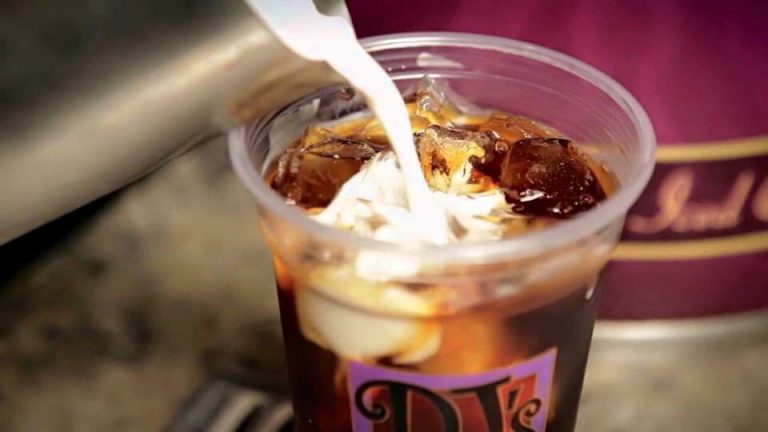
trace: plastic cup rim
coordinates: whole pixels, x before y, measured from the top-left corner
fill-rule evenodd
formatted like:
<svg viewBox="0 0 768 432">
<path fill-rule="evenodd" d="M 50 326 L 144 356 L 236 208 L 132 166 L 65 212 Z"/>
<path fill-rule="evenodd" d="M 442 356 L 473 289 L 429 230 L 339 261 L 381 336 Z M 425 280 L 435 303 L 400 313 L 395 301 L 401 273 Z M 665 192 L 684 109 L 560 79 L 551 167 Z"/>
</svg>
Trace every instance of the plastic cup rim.
<svg viewBox="0 0 768 432">
<path fill-rule="evenodd" d="M 325 225 L 308 218 L 302 210 L 286 203 L 283 198 L 268 186 L 251 162 L 246 135 L 247 125 L 237 127 L 229 132 L 229 153 L 236 173 L 255 196 L 259 206 L 317 240 L 366 251 L 408 255 L 428 256 L 431 261 L 447 263 L 481 259 L 491 261 L 497 258 L 507 259 L 535 255 L 567 245 L 594 234 L 624 216 L 646 186 L 654 168 L 656 141 L 652 125 L 645 111 L 630 93 L 610 77 L 591 66 L 567 55 L 530 43 L 494 36 L 448 32 L 415 32 L 383 35 L 362 39 L 361 43 L 371 53 L 389 49 L 444 46 L 492 50 L 548 64 L 590 82 L 612 98 L 634 122 L 642 149 L 635 174 L 625 182 L 617 193 L 596 207 L 574 218 L 544 229 L 512 238 L 488 242 L 462 242 L 445 245 L 418 244 L 402 245 L 380 241 Z M 274 117 L 274 113 L 256 122 L 256 134 L 261 133 Z"/>
</svg>

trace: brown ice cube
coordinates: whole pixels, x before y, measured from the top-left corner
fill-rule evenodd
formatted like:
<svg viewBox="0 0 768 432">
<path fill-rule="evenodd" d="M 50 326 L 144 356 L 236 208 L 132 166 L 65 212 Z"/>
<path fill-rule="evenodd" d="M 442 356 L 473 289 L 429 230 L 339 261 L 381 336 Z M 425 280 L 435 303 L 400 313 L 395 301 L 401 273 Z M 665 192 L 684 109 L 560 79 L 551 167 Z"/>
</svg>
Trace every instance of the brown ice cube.
<svg viewBox="0 0 768 432">
<path fill-rule="evenodd" d="M 416 121 L 421 122 L 448 127 L 454 126 L 449 117 L 454 116 L 458 114 L 458 110 L 455 106 L 448 98 L 444 89 L 435 82 L 435 80 L 429 77 L 425 77 L 418 81 L 410 93 L 405 98 L 406 102 L 412 122 Z"/>
<path fill-rule="evenodd" d="M 497 164 L 490 164 L 491 168 L 498 169 L 497 176 L 499 186 L 504 190 L 507 200 L 512 206 L 512 210 L 520 214 L 558 218 L 566 218 L 591 208 L 605 198 L 605 192 L 594 174 L 587 164 L 585 158 L 569 140 L 560 138 L 533 138 L 518 140 L 503 152 L 503 157 L 496 153 Z M 489 168 L 480 166 L 480 170 Z"/>
<path fill-rule="evenodd" d="M 513 143 L 521 139 L 534 138 L 554 138 L 558 136 L 554 131 L 530 119 L 519 116 L 514 116 L 503 113 L 494 113 L 482 124 L 477 127 L 478 131 L 490 132 L 495 136 L 509 143 Z"/>
<path fill-rule="evenodd" d="M 289 201 L 306 208 L 319 207 L 326 207 L 331 201 L 345 182 L 360 170 L 363 164 L 376 154 L 376 149 L 367 142 L 338 136 L 329 131 L 319 131 L 310 129 L 300 145 L 289 148 L 281 155 L 275 175 L 271 183 L 272 187 Z"/>
<path fill-rule="evenodd" d="M 492 145 L 493 139 L 489 134 L 462 129 L 444 127 L 436 125 L 432 125 L 416 136 L 416 142 L 421 165 L 427 182 L 434 187 L 438 183 L 442 185 L 444 181 L 436 182 L 438 176 L 450 179 L 459 170 L 463 169 L 472 159 L 484 157 L 486 148 Z M 474 180 L 471 174 L 467 182 Z"/>
<path fill-rule="evenodd" d="M 407 99 L 410 108 L 412 104 L 411 114 L 425 119 L 431 124 L 435 124 L 447 127 L 476 127 L 486 121 L 490 111 L 476 106 L 462 96 L 451 89 L 447 82 L 427 76 L 417 82 Z"/>
<path fill-rule="evenodd" d="M 444 95 L 432 88 L 420 89 L 416 94 L 413 103 L 412 101 L 414 112 L 413 116 L 424 119 L 430 124 L 438 125 L 447 127 L 454 126 L 449 117 L 457 111 L 451 103 L 445 99 Z"/>
<path fill-rule="evenodd" d="M 405 97 L 406 104 L 413 133 L 417 134 L 432 124 L 444 126 L 453 126 L 454 124 L 449 118 L 459 118 L 463 115 L 458 109 L 448 98 L 443 88 L 439 86 L 430 78 L 424 78 L 418 82 L 409 95 Z M 379 146 L 389 146 L 389 140 L 383 127 L 377 117 L 371 116 L 362 121 L 358 121 L 350 126 L 350 122 L 334 127 L 332 131 L 339 135 L 357 138 Z"/>
</svg>

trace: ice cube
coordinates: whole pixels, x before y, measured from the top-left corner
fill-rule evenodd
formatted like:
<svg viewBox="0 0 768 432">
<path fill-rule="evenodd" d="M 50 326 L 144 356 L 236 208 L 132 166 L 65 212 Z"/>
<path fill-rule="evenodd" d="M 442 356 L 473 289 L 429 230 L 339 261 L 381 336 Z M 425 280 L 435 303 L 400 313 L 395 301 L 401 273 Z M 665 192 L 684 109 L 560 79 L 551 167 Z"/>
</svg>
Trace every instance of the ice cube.
<svg viewBox="0 0 768 432">
<path fill-rule="evenodd" d="M 365 161 L 375 156 L 376 152 L 374 148 L 368 143 L 348 138 L 342 138 L 336 137 L 326 142 L 310 146 L 306 146 L 303 150 L 308 154 L 327 158 L 338 159 L 348 159 L 352 160 Z"/>
<path fill-rule="evenodd" d="M 327 206 L 344 183 L 356 173 L 364 163 L 376 154 L 374 147 L 363 141 L 340 137 L 327 130 L 310 130 L 306 135 L 301 146 L 287 149 L 281 156 L 276 174 L 271 183 L 273 189 L 285 196 L 287 200 L 306 208 Z"/>
<path fill-rule="evenodd" d="M 389 140 L 383 127 L 377 118 L 373 118 L 367 124 L 366 123 L 356 135 L 365 140 L 382 146 L 389 147 Z M 414 103 L 408 104 L 408 106 L 410 112 L 410 121 L 413 133 L 415 134 L 420 132 L 430 124 L 426 118 L 414 114 L 412 107 Z"/>
<path fill-rule="evenodd" d="M 605 194 L 598 180 L 587 164 L 586 160 L 570 140 L 559 138 L 533 138 L 518 140 L 504 152 L 499 164 L 498 181 L 514 211 L 526 215 L 565 218 L 589 209 L 605 198 Z"/>
<path fill-rule="evenodd" d="M 427 120 L 429 124 L 438 125 L 447 127 L 455 125 L 449 119 L 450 114 L 457 114 L 457 109 L 448 102 L 443 93 L 439 92 L 433 87 L 421 89 L 415 94 L 415 99 L 412 103 L 414 104 L 414 115 Z"/>
<path fill-rule="evenodd" d="M 434 190 L 444 191 L 459 186 L 463 183 L 468 185 L 472 175 L 472 166 L 468 163 L 475 158 L 483 158 L 485 154 L 485 148 L 490 147 L 494 139 L 487 133 L 432 125 L 425 129 L 422 133 L 417 135 L 416 140 L 419 157 L 426 180 Z M 455 178 L 458 173 L 459 177 Z"/>
<path fill-rule="evenodd" d="M 489 132 L 508 143 L 513 143 L 521 139 L 538 138 L 554 138 L 558 135 L 552 130 L 530 119 L 519 116 L 513 116 L 503 113 L 493 113 L 489 119 L 482 124 L 478 126 L 478 131 Z"/>
<path fill-rule="evenodd" d="M 468 126 L 476 126 L 484 122 L 486 118 L 490 115 L 490 111 L 481 109 L 473 105 L 452 91 L 446 83 L 438 82 L 430 77 L 425 77 L 417 82 L 408 92 L 405 98 L 413 133 L 419 133 L 432 124 L 445 127 Z M 388 147 L 388 138 L 380 122 L 366 109 L 360 109 L 343 118 L 321 123 L 322 126 L 333 131 L 338 135 L 359 138 L 370 143 Z"/>
<path fill-rule="evenodd" d="M 414 116 L 426 120 L 428 124 L 434 124 L 446 127 L 476 125 L 480 123 L 491 113 L 487 110 L 482 109 L 474 105 L 452 90 L 447 82 L 435 79 L 429 76 L 425 76 L 415 84 L 413 88 L 407 92 L 406 100 L 413 120 Z"/>
</svg>

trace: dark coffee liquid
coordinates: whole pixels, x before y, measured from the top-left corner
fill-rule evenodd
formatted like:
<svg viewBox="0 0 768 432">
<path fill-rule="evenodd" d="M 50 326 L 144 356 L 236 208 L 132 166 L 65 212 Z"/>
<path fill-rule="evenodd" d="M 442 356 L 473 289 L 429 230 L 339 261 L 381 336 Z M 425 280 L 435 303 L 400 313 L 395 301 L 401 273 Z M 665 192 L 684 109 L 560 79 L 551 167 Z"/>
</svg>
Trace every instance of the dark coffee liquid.
<svg viewBox="0 0 768 432">
<path fill-rule="evenodd" d="M 442 343 L 436 354 L 423 362 L 409 365 L 395 365 L 385 358 L 374 361 L 380 366 L 424 374 L 463 375 L 491 370 L 520 362 L 553 348 L 557 350 L 551 397 L 549 401 L 546 431 L 573 431 L 597 305 L 597 292 L 587 298 L 588 289 L 565 287 L 566 294 L 550 300 L 542 299 L 534 304 L 546 303 L 527 310 L 519 310 L 514 298 L 497 301 L 455 314 L 434 318 L 442 327 Z M 346 373 L 345 359 L 307 339 L 299 327 L 295 301 L 295 288 L 290 275 L 278 275 L 278 295 L 298 431 L 352 432 L 352 410 Z M 406 430 L 395 430 L 390 422 L 384 422 L 373 431 L 402 432 L 427 432 L 445 430 L 435 427 L 433 408 L 423 404 L 409 406 L 414 411 L 423 410 L 424 425 L 418 423 L 419 412 L 415 412 Z M 465 427 L 497 422 L 512 422 L 511 412 L 501 412 L 497 419 L 488 420 L 480 409 L 462 413 L 465 430 L 482 431 Z M 381 395 L 387 408 L 389 395 L 384 391 Z M 531 430 L 520 427 L 519 431 Z"/>
</svg>

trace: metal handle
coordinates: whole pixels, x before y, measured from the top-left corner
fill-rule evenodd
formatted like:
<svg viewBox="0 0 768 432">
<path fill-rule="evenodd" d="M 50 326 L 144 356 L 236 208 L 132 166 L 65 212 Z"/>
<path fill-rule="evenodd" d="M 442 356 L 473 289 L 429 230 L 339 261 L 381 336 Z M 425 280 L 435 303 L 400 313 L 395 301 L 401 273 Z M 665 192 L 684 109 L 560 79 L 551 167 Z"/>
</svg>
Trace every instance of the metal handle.
<svg viewBox="0 0 768 432">
<path fill-rule="evenodd" d="M 281 46 L 244 5 L 234 1 L 221 3 L 208 15 L 182 23 L 167 22 L 164 30 L 173 36 L 149 35 L 147 43 L 122 52 L 107 52 L 90 69 L 88 62 L 79 70 L 80 79 L 32 83 L 47 88 L 42 97 L 28 103 L 24 101 L 1 111 L 0 158 L 0 244 L 36 227 L 97 197 L 106 194 L 147 173 L 167 159 L 237 123 L 251 120 L 311 90 L 342 81 L 340 77 L 322 63 L 309 64 Z M 346 14 L 342 0 L 319 2 L 319 7 L 329 13 Z M 20 34 L 14 43 L 30 36 Z M 54 62 L 49 67 L 62 67 Z"/>
</svg>

